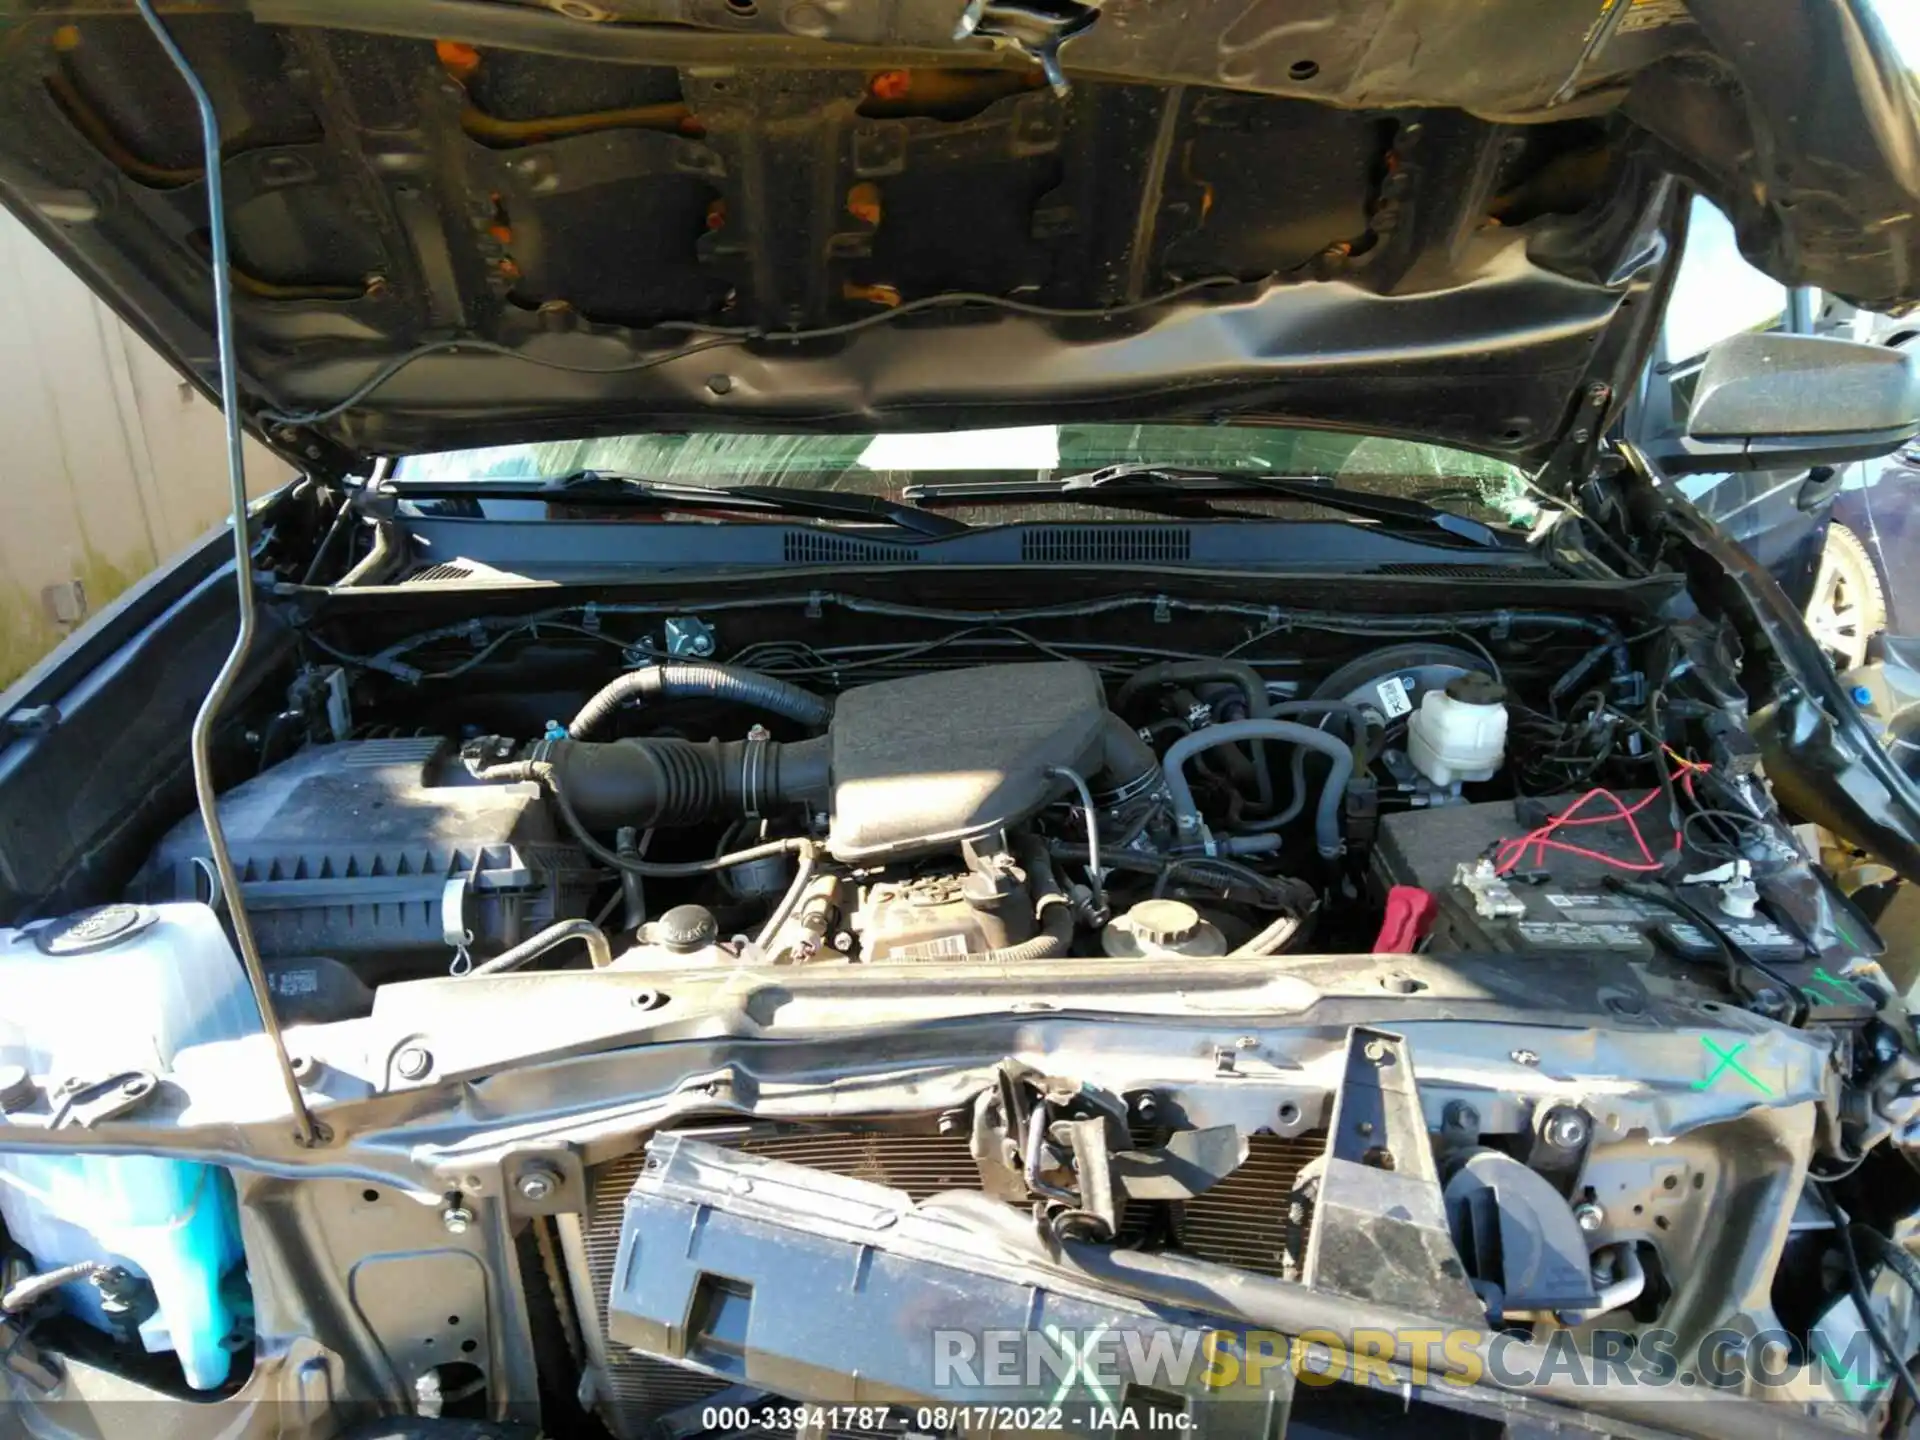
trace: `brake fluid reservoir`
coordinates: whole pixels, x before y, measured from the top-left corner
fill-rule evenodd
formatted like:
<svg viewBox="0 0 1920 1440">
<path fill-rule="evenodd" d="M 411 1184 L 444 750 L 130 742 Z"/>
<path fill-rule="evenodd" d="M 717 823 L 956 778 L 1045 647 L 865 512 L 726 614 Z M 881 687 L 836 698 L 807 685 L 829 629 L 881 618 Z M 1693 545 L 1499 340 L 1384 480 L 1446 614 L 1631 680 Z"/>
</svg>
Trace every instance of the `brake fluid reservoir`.
<svg viewBox="0 0 1920 1440">
<path fill-rule="evenodd" d="M 1452 678 L 1442 690 L 1428 690 L 1409 725 L 1408 754 L 1417 771 L 1438 786 L 1449 786 L 1458 781 L 1485 781 L 1502 767 L 1508 719 L 1504 687 L 1487 674 L 1474 672 Z"/>
<path fill-rule="evenodd" d="M 202 904 L 182 903 L 151 906 L 114 905 L 22 930 L 0 930 L 0 1068 L 21 1067 L 37 1087 L 12 1070 L 5 1109 L 47 1108 L 62 1081 L 95 1082 L 130 1071 L 166 1072 L 180 1049 L 255 1033 L 260 1023 L 241 967 L 214 912 Z M 176 1352 L 187 1384 L 204 1391 L 227 1381 L 232 1340 L 246 1296 L 238 1218 L 231 1179 L 223 1168 L 153 1156 L 94 1155 L 5 1150 L 7 1125 L 0 1122 L 0 1213 L 12 1242 L 31 1255 L 36 1271 L 92 1259 L 123 1268 L 150 1289 L 151 1304 L 110 1316 L 96 1287 L 83 1281 L 63 1287 L 59 1297 L 71 1314 L 110 1333 L 133 1324 L 145 1349 Z"/>
</svg>

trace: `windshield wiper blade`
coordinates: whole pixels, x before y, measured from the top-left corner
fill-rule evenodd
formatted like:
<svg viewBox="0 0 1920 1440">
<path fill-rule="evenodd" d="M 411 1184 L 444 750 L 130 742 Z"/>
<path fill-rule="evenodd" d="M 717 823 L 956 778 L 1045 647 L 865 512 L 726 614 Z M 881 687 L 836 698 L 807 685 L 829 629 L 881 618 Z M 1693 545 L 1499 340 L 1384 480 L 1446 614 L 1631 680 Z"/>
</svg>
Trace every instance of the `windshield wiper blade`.
<svg viewBox="0 0 1920 1440">
<path fill-rule="evenodd" d="M 858 493 L 758 485 L 718 486 L 659 481 L 613 471 L 583 470 L 551 478 L 399 482 L 395 492 L 410 498 L 488 498 L 716 510 L 827 520 L 890 524 L 929 539 L 959 534 L 973 528 L 957 518 L 882 497 Z"/>
<path fill-rule="evenodd" d="M 1255 472 L 1213 471 L 1144 464 L 1120 464 L 1078 474 L 1038 479 L 961 482 L 906 486 L 901 492 L 904 499 L 923 504 L 984 503 L 1052 498 L 1089 501 L 1179 497 L 1212 498 L 1275 496 L 1345 513 L 1403 531 L 1426 532 L 1437 530 L 1454 540 L 1482 548 L 1525 548 L 1525 538 L 1415 499 L 1339 488 L 1333 476 L 1318 474 L 1285 475 Z"/>
<path fill-rule="evenodd" d="M 855 492 L 804 489 L 762 485 L 714 486 L 658 481 L 616 472 L 585 470 L 549 482 L 551 488 L 577 500 L 586 491 L 596 499 L 642 499 L 697 507 L 748 510 L 807 518 L 887 523 L 929 537 L 952 535 L 972 528 L 963 521 L 887 498 Z"/>
</svg>

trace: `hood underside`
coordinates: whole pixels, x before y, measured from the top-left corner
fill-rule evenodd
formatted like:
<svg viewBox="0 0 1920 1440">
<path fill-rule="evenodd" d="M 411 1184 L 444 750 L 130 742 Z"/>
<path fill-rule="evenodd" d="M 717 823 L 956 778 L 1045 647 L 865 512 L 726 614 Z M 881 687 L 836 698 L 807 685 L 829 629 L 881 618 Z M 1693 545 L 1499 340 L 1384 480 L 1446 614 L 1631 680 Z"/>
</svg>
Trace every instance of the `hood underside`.
<svg viewBox="0 0 1920 1440">
<path fill-rule="evenodd" d="M 166 16 L 214 99 L 221 124 L 243 402 L 253 425 L 307 464 L 358 465 L 369 455 L 646 428 L 929 428 L 1071 419 L 1232 416 L 1423 436 L 1537 464 L 1596 423 L 1647 355 L 1692 185 L 1729 211 L 1749 259 L 1786 283 L 1816 285 L 1878 310 L 1920 299 L 1920 101 L 1863 0 L 1243 0 L 1039 0 L 552 0 L 552 9 L 468 0 L 265 0 Z M 203 386 L 213 374 L 207 195 L 191 96 L 135 11 L 0 4 L 0 197 Z"/>
</svg>

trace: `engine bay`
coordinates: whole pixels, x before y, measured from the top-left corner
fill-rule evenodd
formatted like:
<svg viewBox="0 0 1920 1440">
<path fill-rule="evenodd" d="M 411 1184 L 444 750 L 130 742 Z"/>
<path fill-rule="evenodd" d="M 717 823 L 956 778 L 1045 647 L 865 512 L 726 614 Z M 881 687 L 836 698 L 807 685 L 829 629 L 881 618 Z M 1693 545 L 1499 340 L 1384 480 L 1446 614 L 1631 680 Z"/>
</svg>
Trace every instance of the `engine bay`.
<svg viewBox="0 0 1920 1440">
<path fill-rule="evenodd" d="M 715 626 L 693 614 L 623 641 L 627 662 L 609 674 L 595 646 L 565 669 L 540 651 L 539 630 L 572 624 L 564 613 L 468 629 L 490 668 L 542 665 L 544 719 L 464 662 L 436 700 L 467 686 L 475 713 L 520 724 L 421 725 L 406 703 L 437 677 L 390 647 L 372 666 L 306 666 L 263 729 L 259 773 L 228 791 L 222 811 L 267 960 L 339 960 L 359 983 L 582 962 L 577 945 L 520 951 L 552 926 L 586 920 L 606 932 L 614 966 L 664 968 L 1109 956 L 1135 959 L 1378 949 L 1395 887 L 1420 890 L 1474 919 L 1515 921 L 1505 941 L 1442 923 L 1439 942 L 1460 948 L 1587 944 L 1596 934 L 1564 925 L 1630 923 L 1632 959 L 1700 963 L 1734 944 L 1726 972 L 1817 964 L 1823 920 L 1798 900 L 1760 899 L 1755 883 L 1806 859 L 1769 810 L 1736 703 L 1650 689 L 1646 676 L 1674 669 L 1670 638 L 1638 656 L 1610 621 L 1546 611 L 1490 616 L 1483 640 L 1471 625 L 1332 616 L 1310 658 L 1260 640 L 1217 655 L 1127 662 L 1122 645 L 999 636 L 977 625 L 948 638 L 814 650 L 771 640 L 715 656 Z M 145 902 L 207 898 L 211 872 L 197 818 L 162 839 L 128 893 Z M 1579 899 L 1552 889 L 1568 872 Z"/>
<path fill-rule="evenodd" d="M 691 604 L 470 596 L 422 602 L 401 585 L 306 615 L 223 744 L 222 828 L 316 1140 L 289 1139 L 254 1041 L 218 878 L 197 815 L 166 826 L 110 905 L 5 931 L 35 1049 L 3 1101 L 8 1125 L 51 1153 L 8 1159 L 0 1203 L 45 1356 L 198 1396 L 285 1396 L 313 1355 L 359 1354 L 336 1309 L 377 1336 L 402 1409 L 474 1418 L 556 1385 L 616 1436 L 753 1432 L 724 1397 L 834 1398 L 825 1337 L 881 1323 L 865 1301 L 795 1279 L 887 1260 L 902 1316 L 966 1283 L 956 1324 L 989 1326 L 1027 1275 L 1098 1324 L 1143 1323 L 1201 1284 L 1239 1319 L 1297 1333 L 1316 1297 L 1344 1297 L 1352 1315 L 1440 1315 L 1525 1346 L 1658 1333 L 1696 1351 L 1734 1325 L 1808 1366 L 1824 1345 L 1880 1354 L 1833 1244 L 1847 1230 L 1812 1198 L 1845 1183 L 1882 1332 L 1920 1325 L 1887 1254 L 1913 1225 L 1909 1164 L 1920 1070 L 1872 918 L 1818 860 L 1820 837 L 1780 814 L 1748 723 L 1732 633 L 1696 616 L 1659 621 L 1626 605 L 1341 611 L 1131 593 L 987 610 L 842 593 Z M 58 1153 L 76 1112 L 179 1192 L 225 1195 L 222 1207 L 59 1230 L 97 1174 Z M 134 1034 L 70 1024 L 89 991 L 154 968 L 157 1018 Z M 1786 1393 L 1740 1372 L 1735 1391 L 1832 1403 L 1865 1426 L 1885 1395 L 1797 1369 Z M 857 1394 L 928 1395 L 899 1352 L 870 1350 Z M 407 1297 L 453 1290 L 445 1330 Z M 298 1297 L 276 1277 L 306 1265 L 322 1278 Z M 541 1313 L 529 1319 L 490 1297 L 504 1283 Z"/>
</svg>

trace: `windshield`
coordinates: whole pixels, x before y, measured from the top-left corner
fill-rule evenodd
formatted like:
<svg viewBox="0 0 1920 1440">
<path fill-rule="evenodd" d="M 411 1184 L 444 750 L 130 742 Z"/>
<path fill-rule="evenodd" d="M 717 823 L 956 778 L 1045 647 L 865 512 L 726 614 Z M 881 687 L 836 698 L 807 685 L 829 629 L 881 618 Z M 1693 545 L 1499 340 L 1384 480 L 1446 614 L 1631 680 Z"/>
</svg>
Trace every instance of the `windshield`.
<svg viewBox="0 0 1920 1440">
<path fill-rule="evenodd" d="M 1489 457 L 1423 442 L 1294 429 L 1187 425 L 1090 424 L 884 435 L 647 434 L 488 448 L 406 457 L 395 470 L 397 480 L 527 480 L 589 470 L 616 472 L 659 482 L 771 486 L 890 495 L 910 483 L 938 486 L 943 476 L 1049 479 L 1128 462 L 1218 471 L 1330 477 L 1343 487 L 1402 496 L 1505 524 L 1529 520 L 1534 512 L 1521 471 Z"/>
</svg>

